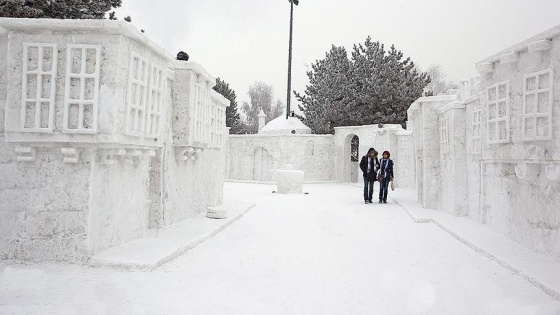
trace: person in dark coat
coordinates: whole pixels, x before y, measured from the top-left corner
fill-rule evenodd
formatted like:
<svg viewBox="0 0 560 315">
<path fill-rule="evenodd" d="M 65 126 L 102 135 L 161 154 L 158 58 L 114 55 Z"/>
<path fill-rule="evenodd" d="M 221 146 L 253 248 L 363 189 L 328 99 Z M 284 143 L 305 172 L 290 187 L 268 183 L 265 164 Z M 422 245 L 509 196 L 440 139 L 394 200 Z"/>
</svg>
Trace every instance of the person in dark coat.
<svg viewBox="0 0 560 315">
<path fill-rule="evenodd" d="M 390 158 L 390 151 L 384 151 L 382 155 L 382 159 L 380 161 L 380 166 L 378 172 L 378 181 L 380 182 L 379 203 L 387 203 L 387 199 L 389 182 L 393 180 L 393 162 Z"/>
<path fill-rule="evenodd" d="M 377 157 L 378 153 L 374 148 L 370 148 L 365 156 L 363 156 L 361 160 L 359 165 L 361 170 L 362 170 L 364 182 L 364 197 L 365 203 L 372 203 L 373 187 L 376 180 L 376 175 L 379 168 L 379 161 Z"/>
</svg>

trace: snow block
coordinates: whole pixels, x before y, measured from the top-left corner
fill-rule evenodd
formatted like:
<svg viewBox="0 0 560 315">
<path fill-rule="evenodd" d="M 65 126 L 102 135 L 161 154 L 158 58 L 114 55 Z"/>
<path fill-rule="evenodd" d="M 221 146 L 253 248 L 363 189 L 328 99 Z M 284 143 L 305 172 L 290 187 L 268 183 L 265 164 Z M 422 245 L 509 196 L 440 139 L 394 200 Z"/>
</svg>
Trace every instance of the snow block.
<svg viewBox="0 0 560 315">
<path fill-rule="evenodd" d="M 216 219 L 224 219 L 228 217 L 227 210 L 222 206 L 211 206 L 207 208 L 207 212 L 206 217 Z"/>
<path fill-rule="evenodd" d="M 288 194 L 291 193 L 302 193 L 302 188 L 304 176 L 304 172 L 299 170 L 276 170 L 276 177 L 277 189 L 278 193 Z"/>
</svg>

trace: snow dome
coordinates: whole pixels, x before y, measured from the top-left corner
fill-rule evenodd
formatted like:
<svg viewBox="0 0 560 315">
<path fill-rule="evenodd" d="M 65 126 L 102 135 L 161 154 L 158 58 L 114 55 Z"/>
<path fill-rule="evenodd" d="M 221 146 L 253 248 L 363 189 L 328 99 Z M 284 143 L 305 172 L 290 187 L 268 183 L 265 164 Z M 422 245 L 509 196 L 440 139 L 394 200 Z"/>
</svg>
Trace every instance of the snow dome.
<svg viewBox="0 0 560 315">
<path fill-rule="evenodd" d="M 311 129 L 304 124 L 296 117 L 291 117 L 286 118 L 285 114 L 272 120 L 265 125 L 258 133 L 261 134 L 311 134 Z"/>
</svg>

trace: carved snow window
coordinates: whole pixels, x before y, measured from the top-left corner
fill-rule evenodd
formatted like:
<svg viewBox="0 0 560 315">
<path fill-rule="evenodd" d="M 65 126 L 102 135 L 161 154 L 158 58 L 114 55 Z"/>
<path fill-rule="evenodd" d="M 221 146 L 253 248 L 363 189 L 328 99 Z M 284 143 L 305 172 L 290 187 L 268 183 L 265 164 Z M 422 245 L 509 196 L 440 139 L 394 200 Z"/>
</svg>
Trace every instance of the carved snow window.
<svg viewBox="0 0 560 315">
<path fill-rule="evenodd" d="M 167 75 L 165 70 L 153 64 L 150 71 L 149 84 L 148 107 L 147 111 L 146 128 L 146 137 L 157 138 L 161 135 L 162 120 L 163 98 L 165 97 L 166 77 Z"/>
<path fill-rule="evenodd" d="M 510 136 L 510 130 L 509 111 L 510 113 L 509 80 L 492 85 L 486 89 L 487 107 L 487 127 L 488 143 L 492 144 L 509 142 Z"/>
<path fill-rule="evenodd" d="M 225 126 L 225 110 L 219 107 L 218 106 L 217 123 L 217 130 L 218 142 L 218 146 L 221 147 L 223 146 L 223 142 Z"/>
<path fill-rule="evenodd" d="M 196 84 L 196 97 L 195 114 L 194 112 L 195 120 L 195 134 L 194 141 L 201 143 L 207 142 L 206 124 L 208 114 L 209 100 L 209 92 L 206 86 L 205 82 Z"/>
<path fill-rule="evenodd" d="M 446 154 L 449 152 L 449 138 L 448 123 L 448 119 L 449 118 L 445 117 L 440 119 L 440 133 L 441 139 L 440 137 L 441 145 L 441 153 Z"/>
<path fill-rule="evenodd" d="M 75 45 L 69 44 L 67 48 L 66 78 L 65 89 L 65 96 L 63 118 L 63 132 L 74 133 L 97 133 L 98 99 L 99 93 L 101 46 L 87 45 Z"/>
<path fill-rule="evenodd" d="M 145 132 L 146 110 L 147 96 L 149 73 L 149 68 L 148 61 L 138 55 L 133 53 L 130 60 L 129 81 L 127 105 L 126 118 L 126 134 L 136 136 L 142 136 Z"/>
<path fill-rule="evenodd" d="M 217 147 L 218 143 L 217 126 L 217 115 L 218 109 L 216 105 L 212 104 L 211 110 L 210 121 L 211 129 L 211 133 L 210 142 L 213 147 Z"/>
<path fill-rule="evenodd" d="M 479 109 L 473 111 L 472 121 L 471 142 L 471 153 L 474 154 L 481 154 L 482 150 L 481 137 L 481 115 L 482 111 L 483 110 Z"/>
<path fill-rule="evenodd" d="M 220 107 L 218 102 L 213 102 L 211 110 L 211 142 L 212 146 L 217 148 L 222 147 L 224 124 L 224 110 Z"/>
<path fill-rule="evenodd" d="M 522 128 L 523 140 L 527 141 L 538 140 L 549 140 L 552 136 L 552 96 L 553 74 L 551 69 L 542 71 L 524 76 L 523 93 L 523 111 Z"/>
<path fill-rule="evenodd" d="M 22 100 L 20 122 L 20 127 L 22 131 L 42 132 L 52 133 L 54 128 L 54 113 L 56 85 L 57 63 L 58 59 L 57 54 L 58 50 L 56 44 L 37 44 L 23 43 L 23 50 L 22 92 Z"/>
<path fill-rule="evenodd" d="M 312 140 L 308 140 L 306 144 L 306 155 L 310 156 L 314 155 L 314 142 Z"/>
</svg>

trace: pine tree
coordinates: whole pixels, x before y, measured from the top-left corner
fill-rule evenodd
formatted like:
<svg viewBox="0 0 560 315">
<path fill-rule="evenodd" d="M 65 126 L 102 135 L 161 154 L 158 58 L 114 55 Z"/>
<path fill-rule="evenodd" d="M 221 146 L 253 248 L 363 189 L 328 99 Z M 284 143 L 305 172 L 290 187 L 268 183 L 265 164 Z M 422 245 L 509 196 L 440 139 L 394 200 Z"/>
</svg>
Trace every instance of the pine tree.
<svg viewBox="0 0 560 315">
<path fill-rule="evenodd" d="M 330 133 L 334 131 L 333 127 L 349 124 L 353 124 L 346 112 L 353 107 L 353 101 L 350 92 L 350 84 L 351 66 L 345 47 L 337 47 L 333 45 L 323 60 L 317 60 L 315 64 L 312 64 L 312 71 L 307 72 L 310 84 L 306 88 L 304 95 L 295 92 L 296 99 L 302 103 L 298 106 L 305 116 L 305 119 L 298 115 L 312 130 L 315 133 Z"/>
<path fill-rule="evenodd" d="M 401 124 L 406 121 L 406 110 L 411 103 L 422 95 L 423 89 L 430 81 L 429 77 L 424 73 L 419 73 L 410 58 L 404 59 L 404 55 L 393 46 L 387 52 L 382 44 L 373 41 L 368 36 L 363 44 L 354 45 L 350 60 L 344 47 L 332 47 L 323 60 L 318 60 L 307 74 L 310 82 L 303 95 L 295 93 L 297 100 L 301 102 L 300 108 L 306 117 L 301 119 L 316 133 L 334 133 L 334 127 L 339 126 L 359 125 L 381 123 L 390 123 Z"/>
<path fill-rule="evenodd" d="M 121 6 L 122 0 L 90 0 L 86 1 L 82 0 L 0 0 L 0 17 L 28 18 L 43 18 L 66 19 L 104 19 L 107 11 Z"/>
<path fill-rule="evenodd" d="M 226 126 L 231 127 L 230 132 L 232 134 L 246 133 L 242 125 L 239 113 L 238 112 L 236 97 L 236 94 L 234 90 L 230 88 L 229 84 L 219 78 L 216 79 L 216 84 L 213 89 L 222 95 L 229 100 L 230 104 L 226 109 Z"/>
</svg>

